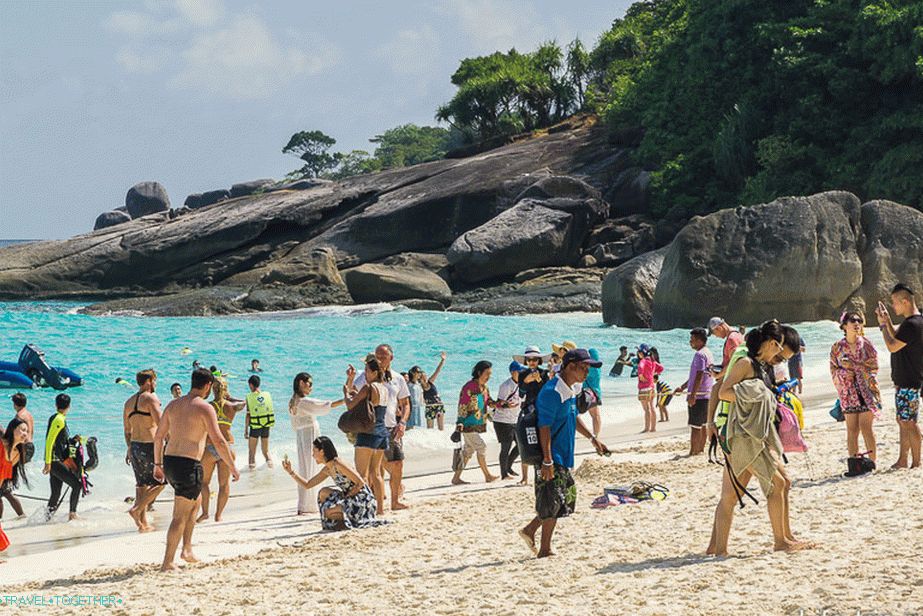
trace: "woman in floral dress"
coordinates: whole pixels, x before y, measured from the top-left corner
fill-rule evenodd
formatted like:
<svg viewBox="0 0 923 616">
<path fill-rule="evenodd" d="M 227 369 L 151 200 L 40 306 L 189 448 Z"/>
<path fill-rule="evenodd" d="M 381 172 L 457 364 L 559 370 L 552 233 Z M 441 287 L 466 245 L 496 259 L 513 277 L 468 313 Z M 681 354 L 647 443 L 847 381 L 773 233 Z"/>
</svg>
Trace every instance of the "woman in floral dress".
<svg viewBox="0 0 923 616">
<path fill-rule="evenodd" d="M 840 325 L 845 337 L 833 344 L 830 356 L 830 368 L 833 381 L 837 391 L 841 408 L 846 420 L 847 430 L 847 446 L 850 458 L 858 455 L 858 434 L 862 433 L 868 455 L 872 462 L 876 460 L 876 442 L 872 425 L 873 419 L 880 416 L 880 393 L 877 382 L 878 363 L 876 350 L 872 344 L 864 335 L 864 316 L 858 312 L 846 312 L 841 316 Z"/>
</svg>

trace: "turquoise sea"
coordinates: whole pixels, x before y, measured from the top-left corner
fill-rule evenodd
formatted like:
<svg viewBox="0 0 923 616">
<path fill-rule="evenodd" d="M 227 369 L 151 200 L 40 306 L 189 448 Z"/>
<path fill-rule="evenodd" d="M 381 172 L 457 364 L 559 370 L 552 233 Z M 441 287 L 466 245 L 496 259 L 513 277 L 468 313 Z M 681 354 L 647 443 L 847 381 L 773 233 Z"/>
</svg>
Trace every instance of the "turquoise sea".
<svg viewBox="0 0 923 616">
<path fill-rule="evenodd" d="M 31 342 L 41 347 L 52 365 L 70 368 L 83 377 L 84 386 L 67 390 L 74 400 L 68 417 L 71 433 L 98 437 L 101 463 L 91 477 L 96 488 L 90 499 L 120 499 L 133 492 L 133 477 L 125 463 L 121 416 L 123 403 L 135 389 L 114 383 L 119 376 L 132 382 L 136 371 L 153 367 L 158 373 L 158 394 L 166 404 L 171 382 L 178 381 L 187 390 L 193 359 L 231 374 L 231 393 L 243 397 L 251 358 L 261 359 L 263 388 L 273 394 L 278 418 L 272 436 L 272 449 L 277 458 L 294 451 L 293 435 L 286 413 L 293 375 L 302 370 L 314 375 L 316 397 L 338 398 L 349 362 L 359 367 L 366 353 L 383 341 L 395 347 L 395 367 L 404 372 L 416 363 L 429 373 L 436 367 L 440 350 L 448 352 L 448 361 L 437 382 L 448 411 L 447 423 L 453 421 L 458 392 L 476 361 L 486 359 L 494 363 L 493 392 L 504 379 L 512 355 L 535 343 L 548 353 L 551 343 L 568 339 L 600 351 L 607 372 L 623 343 L 632 349 L 643 341 L 659 348 L 669 385 L 683 383 L 692 354 L 686 330 L 654 332 L 602 326 L 599 313 L 507 317 L 414 311 L 383 305 L 341 307 L 248 316 L 203 318 L 154 318 L 131 316 L 86 316 L 75 313 L 81 304 L 49 302 L 32 303 L 0 302 L 0 360 L 15 362 L 23 345 Z M 824 322 L 798 326 L 807 344 L 808 379 L 827 379 L 825 359 L 839 331 L 834 323 Z M 638 404 L 633 398 L 637 383 L 625 374 L 621 379 L 603 377 L 605 419 L 641 418 Z M 447 433 L 417 429 L 408 434 L 408 456 L 426 456 L 428 451 L 451 448 Z M 28 390 L 29 408 L 35 416 L 37 438 L 41 439 L 53 410 L 54 389 Z M 35 496 L 47 495 L 48 485 L 36 463 L 29 469 Z M 346 445 L 336 427 L 336 416 L 320 418 L 321 430 Z M 11 390 L 6 389 L 0 407 L 0 420 L 4 424 L 12 417 Z M 712 339 L 709 347 L 720 357 L 721 340 Z M 242 416 L 234 425 L 235 436 L 242 435 Z M 238 438 L 238 456 L 246 455 L 242 439 Z M 188 355 L 180 353 L 185 346 L 193 351 Z"/>
</svg>

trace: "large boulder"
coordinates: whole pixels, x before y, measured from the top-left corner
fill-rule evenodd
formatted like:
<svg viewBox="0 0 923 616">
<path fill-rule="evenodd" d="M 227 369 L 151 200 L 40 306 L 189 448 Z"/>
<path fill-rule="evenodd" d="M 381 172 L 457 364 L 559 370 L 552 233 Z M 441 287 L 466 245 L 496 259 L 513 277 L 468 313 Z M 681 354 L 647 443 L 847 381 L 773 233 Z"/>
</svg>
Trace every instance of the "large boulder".
<svg viewBox="0 0 923 616">
<path fill-rule="evenodd" d="M 512 281 L 466 291 L 454 294 L 450 311 L 460 312 L 505 315 L 576 312 L 593 312 L 601 310 L 601 282 L 607 271 L 603 268 L 585 269 L 566 267 L 529 269 L 516 275 Z"/>
<path fill-rule="evenodd" d="M 202 193 L 193 193 L 188 195 L 184 201 L 184 206 L 191 209 L 195 209 L 201 206 L 202 197 Z"/>
<path fill-rule="evenodd" d="M 131 221 L 131 216 L 124 212 L 114 210 L 112 211 L 104 212 L 97 217 L 94 226 L 94 230 L 98 230 Z"/>
<path fill-rule="evenodd" d="M 605 200 L 611 204 L 611 212 L 613 216 L 623 216 L 633 214 L 646 213 L 648 209 L 650 177 L 650 172 L 634 167 L 625 170 L 618 174 L 615 180 L 604 195 Z"/>
<path fill-rule="evenodd" d="M 275 179 L 267 178 L 236 183 L 231 186 L 230 193 L 230 198 L 235 198 L 250 195 L 259 192 L 265 192 L 276 184 Z"/>
<path fill-rule="evenodd" d="M 449 263 L 461 279 L 470 283 L 510 276 L 527 269 L 540 267 L 574 265 L 580 255 L 580 249 L 593 224 L 606 217 L 607 209 L 604 203 L 595 199 L 582 200 L 558 198 L 545 200 L 524 199 L 484 224 L 464 234 L 454 242 L 447 253 Z"/>
<path fill-rule="evenodd" d="M 166 211 L 170 209 L 170 201 L 166 190 L 160 183 L 152 181 L 146 181 L 137 184 L 130 188 L 126 195 L 125 206 L 132 219 L 139 218 L 147 215 Z"/>
<path fill-rule="evenodd" d="M 659 329 L 705 324 L 710 316 L 717 314 L 739 323 L 757 323 L 772 317 L 785 321 L 814 320 L 833 317 L 862 281 L 863 267 L 857 249 L 860 236 L 860 201 L 849 192 L 833 191 L 806 197 L 784 197 L 767 204 L 723 210 L 704 217 L 697 217 L 681 230 L 667 250 L 653 300 L 652 326 Z"/>
<path fill-rule="evenodd" d="M 217 190 L 207 191 L 201 194 L 199 198 L 197 207 L 203 207 L 217 203 L 226 200 L 230 198 L 230 192 L 226 189 L 215 189 Z"/>
<path fill-rule="evenodd" d="M 541 199 L 548 199 L 560 197 L 578 199 L 600 199 L 599 191 L 584 181 L 570 176 L 548 175 L 535 182 L 518 195 L 516 202 L 526 198 Z"/>
<path fill-rule="evenodd" d="M 447 283 L 436 274 L 425 269 L 414 267 L 391 266 L 380 264 L 365 264 L 354 268 L 343 270 L 342 275 L 351 296 L 356 303 L 369 303 L 416 299 L 435 300 L 446 306 L 451 302 L 451 291 Z"/>
<path fill-rule="evenodd" d="M 667 248 L 666 247 L 636 257 L 609 272 L 602 284 L 602 299 L 603 319 L 606 324 L 635 328 L 646 328 L 651 326 L 652 318 L 652 302 Z"/>
<path fill-rule="evenodd" d="M 883 200 L 875 200 L 861 205 L 861 222 L 864 235 L 861 250 L 863 281 L 852 305 L 865 310 L 867 317 L 873 312 L 878 301 L 887 299 L 895 283 L 904 282 L 917 292 L 923 291 L 923 213 L 910 207 Z"/>
</svg>

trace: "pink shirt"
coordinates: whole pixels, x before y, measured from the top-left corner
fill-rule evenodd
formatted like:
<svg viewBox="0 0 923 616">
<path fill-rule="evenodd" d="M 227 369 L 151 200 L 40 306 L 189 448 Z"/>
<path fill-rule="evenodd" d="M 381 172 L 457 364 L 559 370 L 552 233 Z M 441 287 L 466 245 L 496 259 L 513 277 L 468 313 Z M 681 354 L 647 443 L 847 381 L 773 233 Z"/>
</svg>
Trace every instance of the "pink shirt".
<svg viewBox="0 0 923 616">
<path fill-rule="evenodd" d="M 664 369 L 663 366 L 649 357 L 644 357 L 638 364 L 638 390 L 650 389 L 654 387 L 654 376 L 662 373 Z"/>
</svg>

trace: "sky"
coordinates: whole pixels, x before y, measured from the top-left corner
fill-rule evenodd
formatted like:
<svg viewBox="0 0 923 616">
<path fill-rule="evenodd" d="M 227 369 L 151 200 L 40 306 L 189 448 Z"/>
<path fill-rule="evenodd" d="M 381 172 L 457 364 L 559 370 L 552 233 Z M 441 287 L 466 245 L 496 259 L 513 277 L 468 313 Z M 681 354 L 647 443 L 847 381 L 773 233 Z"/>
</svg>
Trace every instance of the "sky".
<svg viewBox="0 0 923 616">
<path fill-rule="evenodd" d="M 165 185 L 173 206 L 179 208 L 189 193 L 228 187 L 236 182 L 265 177 L 280 178 L 299 166 L 297 160 L 280 152 L 292 134 L 301 130 L 321 130 L 337 139 L 336 150 L 375 149 L 368 139 L 404 122 L 435 126 L 435 109 L 454 95 L 449 79 L 461 59 L 512 48 L 527 52 L 548 39 L 564 45 L 578 36 L 588 48 L 632 3 L 620 0 L 578 2 L 501 0 L 317 2 L 313 0 L 139 0 L 135 2 L 86 0 L 0 0 L 0 239 L 60 239 L 91 230 L 97 214 L 124 205 L 125 192 L 138 181 L 155 180 Z"/>
</svg>

